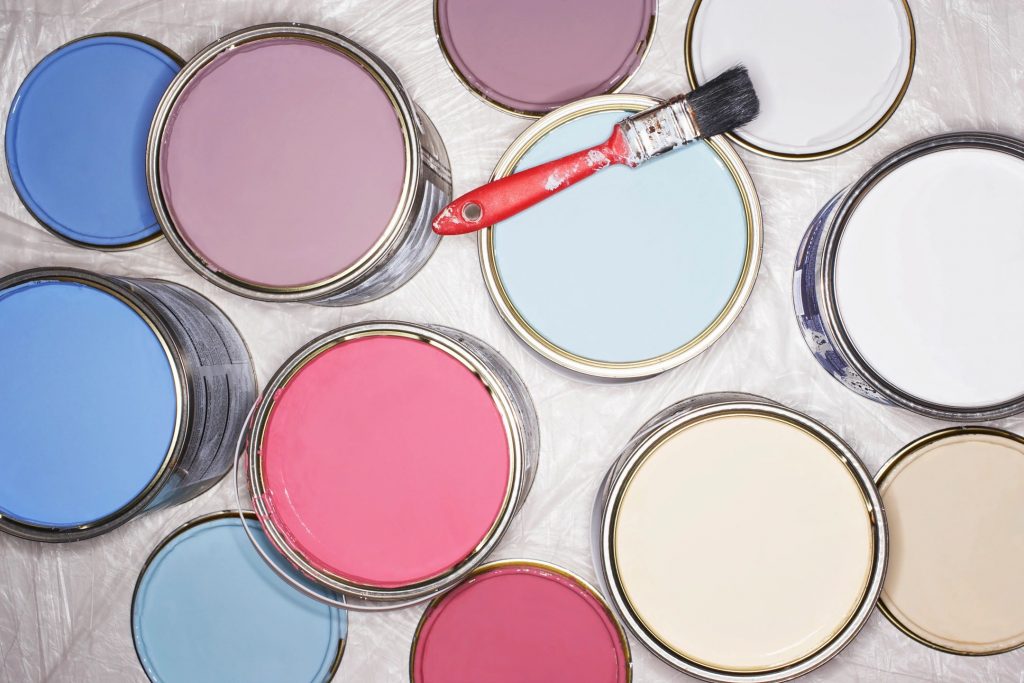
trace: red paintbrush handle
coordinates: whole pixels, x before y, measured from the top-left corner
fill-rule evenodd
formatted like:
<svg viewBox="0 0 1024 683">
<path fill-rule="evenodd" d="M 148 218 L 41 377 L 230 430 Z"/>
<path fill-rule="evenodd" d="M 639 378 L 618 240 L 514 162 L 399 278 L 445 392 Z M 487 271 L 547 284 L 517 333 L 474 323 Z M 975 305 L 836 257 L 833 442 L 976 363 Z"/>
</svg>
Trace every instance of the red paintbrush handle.
<svg viewBox="0 0 1024 683">
<path fill-rule="evenodd" d="M 591 148 L 496 180 L 459 197 L 434 218 L 433 230 L 440 235 L 456 235 L 469 233 L 499 223 L 613 164 L 626 163 L 627 149 L 617 125 L 610 140 Z"/>
</svg>

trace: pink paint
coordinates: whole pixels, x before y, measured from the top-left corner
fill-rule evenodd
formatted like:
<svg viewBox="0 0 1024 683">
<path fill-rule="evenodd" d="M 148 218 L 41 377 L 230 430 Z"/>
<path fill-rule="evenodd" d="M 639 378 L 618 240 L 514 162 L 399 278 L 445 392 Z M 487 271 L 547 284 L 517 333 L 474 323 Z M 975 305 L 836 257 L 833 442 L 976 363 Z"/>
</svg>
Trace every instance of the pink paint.
<svg viewBox="0 0 1024 683">
<path fill-rule="evenodd" d="M 518 0 L 438 0 L 437 13 L 441 38 L 455 67 L 472 87 L 504 107 L 525 112 L 542 113 L 574 100 L 607 92 L 623 82 L 639 65 L 645 51 L 645 42 L 654 20 L 656 0 Z"/>
<path fill-rule="evenodd" d="M 528 564 L 495 568 L 480 574 L 456 588 L 431 609 L 424 621 L 413 654 L 413 683 L 573 683 L 625 683 L 629 678 L 629 662 L 618 628 L 600 601 L 581 584 L 561 574 Z"/>
<path fill-rule="evenodd" d="M 381 238 L 399 202 L 405 178 L 405 142 L 397 112 L 380 84 L 359 64 L 339 50 L 311 40 L 272 37 L 226 51 L 200 70 L 177 100 L 164 133 L 160 157 L 160 185 L 177 233 L 211 268 L 248 283 L 271 288 L 300 287 L 324 281 L 356 264 Z"/>
<path fill-rule="evenodd" d="M 278 392 L 266 426 L 261 454 L 269 517 L 291 545 L 317 569 L 363 585 L 387 588 L 405 586 L 439 576 L 467 558 L 488 534 L 503 506 L 510 479 L 510 450 L 502 417 L 483 382 L 457 359 L 432 344 L 408 338 L 382 335 L 342 342 L 313 358 Z"/>
</svg>

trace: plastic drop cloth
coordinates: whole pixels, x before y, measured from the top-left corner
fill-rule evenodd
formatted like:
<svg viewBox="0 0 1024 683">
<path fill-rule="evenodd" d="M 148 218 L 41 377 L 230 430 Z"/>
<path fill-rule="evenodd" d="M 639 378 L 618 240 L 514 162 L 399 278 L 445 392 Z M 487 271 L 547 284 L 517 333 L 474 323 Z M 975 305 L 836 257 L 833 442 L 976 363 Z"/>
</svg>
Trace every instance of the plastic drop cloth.
<svg viewBox="0 0 1024 683">
<path fill-rule="evenodd" d="M 835 158 L 804 164 L 765 159 L 740 150 L 760 193 L 765 219 L 765 251 L 759 279 L 745 311 L 726 336 L 698 359 L 650 381 L 611 387 L 569 379 L 541 363 L 507 330 L 491 305 L 480 277 L 475 238 L 447 238 L 422 272 L 398 292 L 370 304 L 340 309 L 254 302 L 225 293 L 194 274 L 164 242 L 126 253 L 104 254 L 68 246 L 38 227 L 18 200 L 5 169 L 0 190 L 0 274 L 41 265 L 84 267 L 106 273 L 163 278 L 193 287 L 214 300 L 234 320 L 251 347 L 261 386 L 290 353 L 308 340 L 339 325 L 376 317 L 441 323 L 464 329 L 491 343 L 518 368 L 533 395 L 541 420 L 543 445 L 539 473 L 529 499 L 493 558 L 527 557 L 555 562 L 594 580 L 590 546 L 590 513 L 599 481 L 620 447 L 654 412 L 682 398 L 706 391 L 739 390 L 766 395 L 822 420 L 850 442 L 873 471 L 903 444 L 943 424 L 875 404 L 841 387 L 818 366 L 800 338 L 791 308 L 792 265 L 797 246 L 810 218 L 829 197 L 884 155 L 923 136 L 959 129 L 985 129 L 1024 138 L 1024 4 L 1018 0 L 911 0 L 920 42 L 916 70 L 906 100 L 883 130 L 857 149 Z M 96 31 L 130 31 L 153 37 L 187 58 L 216 37 L 245 26 L 272 21 L 298 21 L 324 26 L 362 43 L 392 66 L 440 131 L 452 161 L 457 195 L 486 180 L 501 152 L 530 122 L 492 109 L 463 88 L 447 66 L 435 41 L 430 0 L 0 0 L 0 98 L 4 116 L 20 81 L 40 58 L 65 41 Z M 129 606 L 138 571 L 157 541 L 180 524 L 203 513 L 235 506 L 232 476 L 214 490 L 183 506 L 150 514 L 96 540 L 57 546 L 0 537 L 0 682 L 145 681 L 131 642 Z M 964 658 L 939 653 L 907 639 L 876 612 L 858 638 L 842 654 L 804 681 L 1024 681 L 1024 651 L 985 658 Z M 409 646 L 423 607 L 384 614 L 352 614 L 348 646 L 336 680 L 369 683 L 407 680 Z M 627 90 L 663 97 L 685 90 L 683 43 L 689 0 L 662 0 L 653 49 Z M 640 683 L 688 680 L 633 642 L 635 680 Z M 1003 428 L 1024 432 L 1024 418 L 1000 421 Z"/>
</svg>

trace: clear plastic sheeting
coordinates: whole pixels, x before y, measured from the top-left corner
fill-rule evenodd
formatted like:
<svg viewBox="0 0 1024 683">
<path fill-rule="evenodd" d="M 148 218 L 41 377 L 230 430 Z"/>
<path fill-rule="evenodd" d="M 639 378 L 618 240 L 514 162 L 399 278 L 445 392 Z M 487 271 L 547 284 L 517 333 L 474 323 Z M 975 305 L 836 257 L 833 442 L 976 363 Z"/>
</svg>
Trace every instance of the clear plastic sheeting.
<svg viewBox="0 0 1024 683">
<path fill-rule="evenodd" d="M 602 386 L 570 378 L 542 363 L 506 329 L 486 296 L 473 237 L 446 238 L 424 270 L 396 293 L 369 304 L 341 309 L 250 301 L 221 291 L 192 272 L 164 242 L 130 252 L 105 254 L 68 246 L 37 225 L 20 203 L 5 170 L 0 191 L 0 275 L 35 266 L 78 266 L 109 274 L 163 278 L 192 287 L 217 302 L 236 323 L 251 348 L 261 385 L 296 348 L 332 328 L 359 320 L 391 318 L 459 327 L 489 342 L 518 369 L 532 393 L 541 420 L 542 450 L 538 474 L 529 499 L 493 558 L 533 558 L 559 564 L 594 581 L 590 542 L 590 512 L 602 476 L 626 441 L 655 412 L 680 399 L 706 391 L 738 390 L 762 394 L 818 418 L 848 440 L 873 472 L 904 443 L 945 424 L 866 401 L 838 384 L 819 367 L 802 341 L 792 311 L 793 258 L 808 222 L 829 198 L 883 156 L 921 137 L 954 130 L 979 129 L 1024 137 L 1024 4 L 1007 0 L 911 0 L 919 36 L 917 66 L 907 97 L 888 125 L 861 147 L 833 159 L 803 163 L 777 161 L 740 151 L 758 187 L 765 218 L 765 251 L 759 279 L 745 311 L 724 338 L 696 360 L 647 382 Z M 160 41 L 186 58 L 219 36 L 248 25 L 272 21 L 301 21 L 335 30 L 366 46 L 394 68 L 416 101 L 437 125 L 451 158 L 456 195 L 486 180 L 502 151 L 530 122 L 493 109 L 466 90 L 449 70 L 436 43 L 430 0 L 287 0 L 268 4 L 251 0 L 0 0 L 0 97 L 5 115 L 19 83 L 38 60 L 58 45 L 85 34 L 108 31 L 136 32 Z M 231 477 L 190 504 L 155 512 L 94 540 L 59 547 L 0 537 L 0 681 L 76 682 L 145 681 L 132 646 L 129 607 L 138 571 L 159 540 L 188 519 L 235 504 Z M 834 660 L 804 681 L 1024 681 L 1024 651 L 983 658 L 965 658 L 939 653 L 909 640 L 876 612 L 858 638 Z M 336 681 L 387 682 L 407 680 L 409 649 L 422 606 L 385 614 L 351 614 L 349 644 Z M 685 89 L 683 42 L 689 1 L 662 0 L 652 51 L 625 90 L 665 97 Z M 687 680 L 632 641 L 636 682 L 646 683 Z M 997 422 L 1003 428 L 1024 432 L 1024 418 Z M 1001 340 L 1007 350 L 1020 340 Z"/>
</svg>

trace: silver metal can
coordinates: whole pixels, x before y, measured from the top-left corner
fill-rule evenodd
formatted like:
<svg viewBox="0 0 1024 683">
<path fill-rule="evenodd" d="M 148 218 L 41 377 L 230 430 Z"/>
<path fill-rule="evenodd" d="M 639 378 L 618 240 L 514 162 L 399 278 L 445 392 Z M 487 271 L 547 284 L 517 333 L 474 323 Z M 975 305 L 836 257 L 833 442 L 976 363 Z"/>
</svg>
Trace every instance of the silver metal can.
<svg viewBox="0 0 1024 683">
<path fill-rule="evenodd" d="M 348 305 L 366 302 L 392 292 L 412 277 L 427 261 L 441 239 L 431 230 L 430 222 L 451 197 L 451 180 L 448 158 L 439 135 L 427 116 L 415 105 L 393 71 L 376 56 L 345 37 L 322 28 L 294 23 L 275 23 L 246 28 L 219 39 L 194 56 L 171 83 L 158 106 L 149 135 L 146 164 L 148 188 L 156 215 L 171 246 L 191 267 L 208 280 L 235 294 L 266 301 L 294 301 L 326 305 Z M 405 170 L 397 205 L 380 237 L 354 262 L 318 281 L 292 285 L 270 285 L 229 273 L 204 256 L 185 236 L 171 209 L 172 198 L 165 192 L 161 175 L 165 133 L 176 116 L 176 108 L 185 92 L 213 69 L 215 61 L 242 47 L 259 47 L 262 41 L 283 40 L 328 47 L 357 65 L 374 79 L 394 108 L 404 141 Z M 345 217 L 338 216 L 339 227 Z"/>
<path fill-rule="evenodd" d="M 160 425 L 168 430 L 166 452 L 150 452 L 155 471 L 141 489 L 119 497 L 108 495 L 114 508 L 85 521 L 57 525 L 34 522 L 11 514 L 0 516 L 0 530 L 28 539 L 42 541 L 74 541 L 93 537 L 111 530 L 148 511 L 185 502 L 210 489 L 232 466 L 234 445 L 256 393 L 256 381 L 248 350 L 234 325 L 216 305 L 186 287 L 160 280 L 107 276 L 70 268 L 41 268 L 14 273 L 0 280 L 0 297 L 51 283 L 68 284 L 102 293 L 117 305 L 138 327 L 155 338 L 154 357 L 169 379 L 158 386 L 167 392 L 159 404 L 169 409 L 160 413 Z M 89 420 L 86 425 L 95 438 L 87 442 L 98 450 L 81 454 L 93 472 L 114 466 L 105 455 L 103 443 L 112 448 L 120 438 L 97 427 L 91 413 L 104 424 L 117 419 L 92 408 L 100 398 L 98 386 L 88 391 L 76 385 L 71 388 L 82 395 L 61 397 L 61 414 L 38 421 L 43 427 L 57 419 L 64 422 L 51 428 L 74 431 L 76 421 Z M 42 311 L 36 319 L 47 317 L 46 328 L 65 323 L 52 311 Z M 150 368 L 124 365 L 122 372 L 129 376 L 146 372 Z M 0 422 L 0 429 L 16 435 L 24 426 Z M 114 479 L 128 475 L 115 469 L 96 476 Z M 65 333 L 72 344 L 84 330 L 68 329 Z M 131 363 L 128 359 L 106 358 L 105 363 Z M 84 479 L 67 486 L 90 486 Z M 53 450 L 54 443 L 47 441 L 39 447 Z M 90 331 L 98 337 L 108 332 L 100 329 Z M 43 457 L 43 453 L 23 453 L 29 457 Z M 144 459 L 145 453 L 135 453 L 134 460 Z M 27 409 L 38 415 L 39 405 Z M 108 391 L 119 392 L 118 387 L 108 387 Z"/>
<path fill-rule="evenodd" d="M 500 541 L 533 485 L 539 453 L 539 423 L 527 389 L 508 362 L 485 343 L 465 333 L 447 327 L 390 321 L 351 324 L 322 336 L 299 350 L 278 370 L 255 405 L 248 430 L 239 445 L 236 481 L 240 508 L 253 508 L 276 552 L 259 551 L 277 572 L 301 591 L 350 610 L 374 611 L 408 606 L 429 599 L 453 587 L 480 565 Z M 300 477 L 325 481 L 327 496 L 343 502 L 347 500 L 342 484 L 349 479 L 359 492 L 373 490 L 373 499 L 392 509 L 416 507 L 409 498 L 395 499 L 392 483 L 423 457 L 421 476 L 453 485 L 446 494 L 417 479 L 415 487 L 431 500 L 447 500 L 446 506 L 458 507 L 457 492 L 479 486 L 479 481 L 461 468 L 456 459 L 445 460 L 425 445 L 427 440 L 402 431 L 409 408 L 398 408 L 373 426 L 374 462 L 394 457 L 383 470 L 358 465 L 366 460 L 351 434 L 359 428 L 335 399 L 343 393 L 332 384 L 332 377 L 350 377 L 352 373 L 310 365 L 338 353 L 352 353 L 364 341 L 408 344 L 412 342 L 424 353 L 438 353 L 468 383 L 494 414 L 496 432 L 503 432 L 501 451 L 494 459 L 502 461 L 501 492 L 495 495 L 496 513 L 482 524 L 469 549 L 434 571 L 414 579 L 385 580 L 343 570 L 312 548 L 315 534 L 331 533 L 335 525 L 372 523 L 372 515 L 363 506 L 319 518 L 322 525 L 315 530 L 311 512 L 282 512 L 282 501 L 324 499 L 308 491 L 296 492 L 287 481 L 296 481 L 297 475 L 281 474 L 283 458 L 309 457 L 305 445 L 286 444 L 280 435 L 290 431 L 311 446 L 309 452 L 331 452 L 333 461 L 321 460 Z M 363 406 L 365 400 L 384 411 L 391 404 L 429 400 L 445 411 L 450 410 L 440 392 L 436 398 L 423 394 L 423 386 L 399 376 L 385 393 L 373 375 L 393 372 L 391 362 L 371 359 L 356 362 L 370 373 L 351 388 L 352 400 Z M 297 411 L 287 407 L 288 392 L 302 383 L 302 372 L 311 366 L 318 375 L 304 386 L 316 387 L 317 396 L 302 394 L 291 400 L 304 407 Z M 319 403 L 327 412 L 323 420 L 341 425 L 341 432 L 330 438 L 323 436 L 323 423 L 311 417 L 311 403 Z M 295 569 L 326 590 L 313 593 L 290 576 Z M 450 422 L 443 438 L 454 444 L 469 438 Z M 395 545 L 386 536 L 375 552 L 386 552 Z M 411 520 L 404 512 L 404 523 L 391 527 L 396 534 Z M 309 532 L 309 537 L 297 538 L 295 527 Z M 351 471 L 362 471 L 367 479 L 352 478 Z M 336 540 L 323 547 L 338 549 L 343 544 Z M 439 375 L 432 386 L 448 383 Z M 480 451 L 476 457 L 481 460 L 493 456 Z M 417 509 L 415 518 L 431 516 Z M 353 514 L 364 514 L 366 522 L 354 518 Z M 352 550 L 363 557 L 375 553 Z M 402 434 L 393 442 L 391 431 Z M 422 368 L 422 361 L 407 367 Z"/>
<path fill-rule="evenodd" d="M 855 637 L 873 610 L 882 587 L 888 553 L 888 534 L 880 498 L 871 477 L 853 451 L 836 435 L 817 421 L 768 399 L 744 393 L 719 393 L 696 396 L 668 407 L 645 424 L 628 443 L 605 476 L 595 504 L 592 529 L 595 566 L 612 603 L 629 631 L 664 662 L 698 679 L 728 683 L 783 681 L 805 674 L 831 659 Z M 802 626 L 814 625 L 814 637 L 780 635 L 795 612 L 810 615 Z M 827 618 L 817 611 L 819 593 L 833 595 L 841 591 L 845 597 L 830 608 Z M 831 584 L 840 573 L 845 580 Z"/>
<path fill-rule="evenodd" d="M 946 390 L 944 400 L 925 396 L 925 389 L 909 385 L 909 374 L 894 380 L 892 369 L 902 369 L 890 359 L 887 370 L 867 358 L 863 344 L 858 344 L 851 330 L 851 311 L 837 291 L 837 264 L 841 246 L 849 237 L 849 227 L 890 178 L 912 178 L 916 163 L 931 161 L 950 154 L 987 154 L 994 159 L 1024 161 L 1024 142 L 1003 135 L 969 132 L 944 134 L 918 141 L 881 160 L 854 183 L 831 198 L 813 219 L 803 239 L 796 258 L 793 292 L 796 316 L 804 338 L 819 364 L 846 387 L 866 398 L 937 419 L 963 421 L 1000 419 L 1024 410 L 1024 382 L 1017 383 L 1012 391 L 1003 386 L 997 399 L 970 400 L 968 393 Z M 944 334 L 923 335 L 915 304 L 902 304 L 910 292 L 920 289 L 921 273 L 929 269 L 947 282 L 955 283 L 968 303 L 946 301 L 945 294 L 932 290 L 931 296 L 951 309 L 942 315 L 950 321 L 947 331 L 959 326 L 971 329 L 980 339 L 972 351 L 972 364 L 985 360 L 990 377 L 971 376 L 958 379 L 964 386 L 1002 376 L 1004 386 L 1017 373 L 989 352 L 999 339 L 981 340 L 996 333 L 993 316 L 982 312 L 983 296 L 965 269 L 927 265 L 929 246 L 923 243 L 897 249 L 897 236 L 889 235 L 890 245 L 875 252 L 876 260 L 861 271 L 865 286 L 900 269 L 905 287 L 887 291 L 887 297 L 903 307 L 892 330 L 872 331 L 876 357 L 883 335 L 888 354 L 904 361 L 946 343 Z M 967 373 L 964 355 L 949 353 L 946 362 L 933 362 L 927 372 L 936 379 L 953 372 Z M 990 247 L 977 263 L 982 270 L 1007 269 L 996 249 Z M 910 195 L 894 218 L 907 224 L 914 218 L 915 204 L 929 200 Z M 967 252 L 966 241 L 957 248 L 975 256 L 986 248 L 981 231 L 964 226 L 964 239 L 982 243 L 978 249 Z M 966 210 L 971 210 L 971 194 L 965 191 L 959 201 Z M 983 316 L 987 330 L 965 322 Z M 945 242 L 949 237 L 935 231 L 928 239 Z M 1010 308 L 997 314 L 1010 319 L 1019 315 Z M 921 188 L 934 186 L 934 181 L 921 176 Z M 874 207 L 870 219 L 877 223 L 878 210 Z M 961 317 L 973 307 L 972 318 Z M 1000 292 L 989 290 L 989 300 Z M 903 333 L 911 329 L 917 339 Z M 949 181 L 966 182 L 968 177 Z"/>
</svg>

